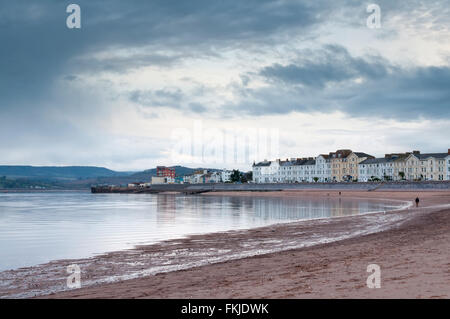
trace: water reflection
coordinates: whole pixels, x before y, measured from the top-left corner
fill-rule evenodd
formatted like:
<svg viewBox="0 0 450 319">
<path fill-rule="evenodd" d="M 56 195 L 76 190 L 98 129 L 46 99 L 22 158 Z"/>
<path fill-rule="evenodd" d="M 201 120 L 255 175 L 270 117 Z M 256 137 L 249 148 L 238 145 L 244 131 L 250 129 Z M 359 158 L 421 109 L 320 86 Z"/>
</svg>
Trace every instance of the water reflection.
<svg viewBox="0 0 450 319">
<path fill-rule="evenodd" d="M 274 221 L 310 219 L 349 216 L 367 212 L 384 211 L 397 208 L 398 203 L 393 203 L 381 202 L 377 200 L 361 200 L 345 198 L 344 199 L 328 198 L 324 199 L 298 198 L 262 197 L 201 196 L 189 196 L 189 197 L 169 195 L 159 195 L 157 198 L 158 222 L 174 221 L 178 212 L 190 213 L 199 217 L 224 216 L 231 218 L 251 217 L 253 219 L 257 219 Z"/>
<path fill-rule="evenodd" d="M 37 264 L 57 259 L 86 257 L 98 253 L 134 247 L 133 245 L 183 237 L 187 235 L 256 227 L 277 223 L 297 220 L 344 216 L 375 211 L 390 210 L 399 203 L 384 203 L 373 200 L 329 199 L 258 197 L 200 196 L 123 194 L 92 194 L 79 192 L 65 193 L 0 194 L 0 270 L 8 269 Z"/>
</svg>

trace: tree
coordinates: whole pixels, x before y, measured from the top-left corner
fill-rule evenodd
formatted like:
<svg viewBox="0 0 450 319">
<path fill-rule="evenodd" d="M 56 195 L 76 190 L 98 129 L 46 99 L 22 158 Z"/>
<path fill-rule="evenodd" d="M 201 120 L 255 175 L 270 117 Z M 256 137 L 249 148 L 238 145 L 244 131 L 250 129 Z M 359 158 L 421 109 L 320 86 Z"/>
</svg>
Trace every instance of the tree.
<svg viewBox="0 0 450 319">
<path fill-rule="evenodd" d="M 241 173 L 241 181 L 242 183 L 246 183 L 250 181 L 252 181 L 252 172 L 250 171 L 251 172 Z"/>
<path fill-rule="evenodd" d="M 241 174 L 239 170 L 233 170 L 231 176 L 230 174 L 230 178 L 231 182 L 236 183 L 236 182 L 240 182 L 241 180 Z"/>
<path fill-rule="evenodd" d="M 316 182 L 317 183 L 319 179 L 318 177 L 314 177 L 313 179 L 315 183 Z"/>
<path fill-rule="evenodd" d="M 403 172 L 399 172 L 399 175 L 403 181 L 405 178 L 405 173 Z"/>
</svg>

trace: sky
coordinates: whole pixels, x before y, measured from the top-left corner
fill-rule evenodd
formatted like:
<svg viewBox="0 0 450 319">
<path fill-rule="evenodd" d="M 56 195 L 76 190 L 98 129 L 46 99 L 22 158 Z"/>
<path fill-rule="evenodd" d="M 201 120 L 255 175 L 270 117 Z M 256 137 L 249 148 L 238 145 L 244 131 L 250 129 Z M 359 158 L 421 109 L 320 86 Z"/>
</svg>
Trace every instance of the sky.
<svg viewBox="0 0 450 319">
<path fill-rule="evenodd" d="M 448 152 L 450 131 L 450 2 L 435 0 L 364 1 L 228 0 L 198 0 L 100 1 L 0 0 L 0 165 L 96 165 L 124 171 L 148 169 L 160 165 L 249 169 L 254 161 L 279 158 L 310 157 L 344 148 L 380 156 L 386 153 L 419 150 L 423 152 Z M 79 4 L 81 28 L 68 28 L 66 7 L 72 3 Z M 373 12 L 366 9 L 372 2 L 380 8 L 380 28 L 373 28 L 367 21 Z"/>
</svg>

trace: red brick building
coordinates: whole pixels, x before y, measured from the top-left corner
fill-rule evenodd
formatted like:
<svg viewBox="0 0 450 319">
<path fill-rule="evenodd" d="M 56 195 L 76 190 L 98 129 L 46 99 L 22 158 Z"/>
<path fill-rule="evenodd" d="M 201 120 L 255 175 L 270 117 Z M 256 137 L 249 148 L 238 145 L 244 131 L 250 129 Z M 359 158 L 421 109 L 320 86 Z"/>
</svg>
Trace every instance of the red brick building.
<svg viewBox="0 0 450 319">
<path fill-rule="evenodd" d="M 168 177 L 175 178 L 175 168 L 171 168 L 163 166 L 157 166 L 157 177 Z"/>
</svg>

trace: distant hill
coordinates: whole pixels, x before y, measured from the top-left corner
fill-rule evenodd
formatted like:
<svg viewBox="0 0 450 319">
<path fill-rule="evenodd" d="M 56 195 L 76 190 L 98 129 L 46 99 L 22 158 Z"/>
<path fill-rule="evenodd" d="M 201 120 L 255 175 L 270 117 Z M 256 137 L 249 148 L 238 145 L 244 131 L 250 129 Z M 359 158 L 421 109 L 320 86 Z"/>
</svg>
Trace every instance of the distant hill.
<svg viewBox="0 0 450 319">
<path fill-rule="evenodd" d="M 94 178 L 101 177 L 116 177 L 129 175 L 130 173 L 117 172 L 103 167 L 81 166 L 65 166 L 61 167 L 45 166 L 41 167 L 35 166 L 0 166 L 0 176 L 5 176 L 9 178 L 19 178 L 56 179 L 73 180 Z"/>
<path fill-rule="evenodd" d="M 30 166 L 0 166 L 0 189 L 28 188 L 41 187 L 49 189 L 86 189 L 93 185 L 103 184 L 122 185 L 134 182 L 151 182 L 151 176 L 156 176 L 156 168 L 146 170 L 139 172 L 118 172 L 103 167 L 81 166 L 70 166 L 58 167 L 48 166 L 44 167 Z M 172 166 L 175 170 L 177 176 L 181 176 L 194 173 L 195 171 L 206 169 L 204 168 L 190 168 L 182 166 Z M 217 169 L 207 169 L 211 171 L 217 171 Z"/>
</svg>

